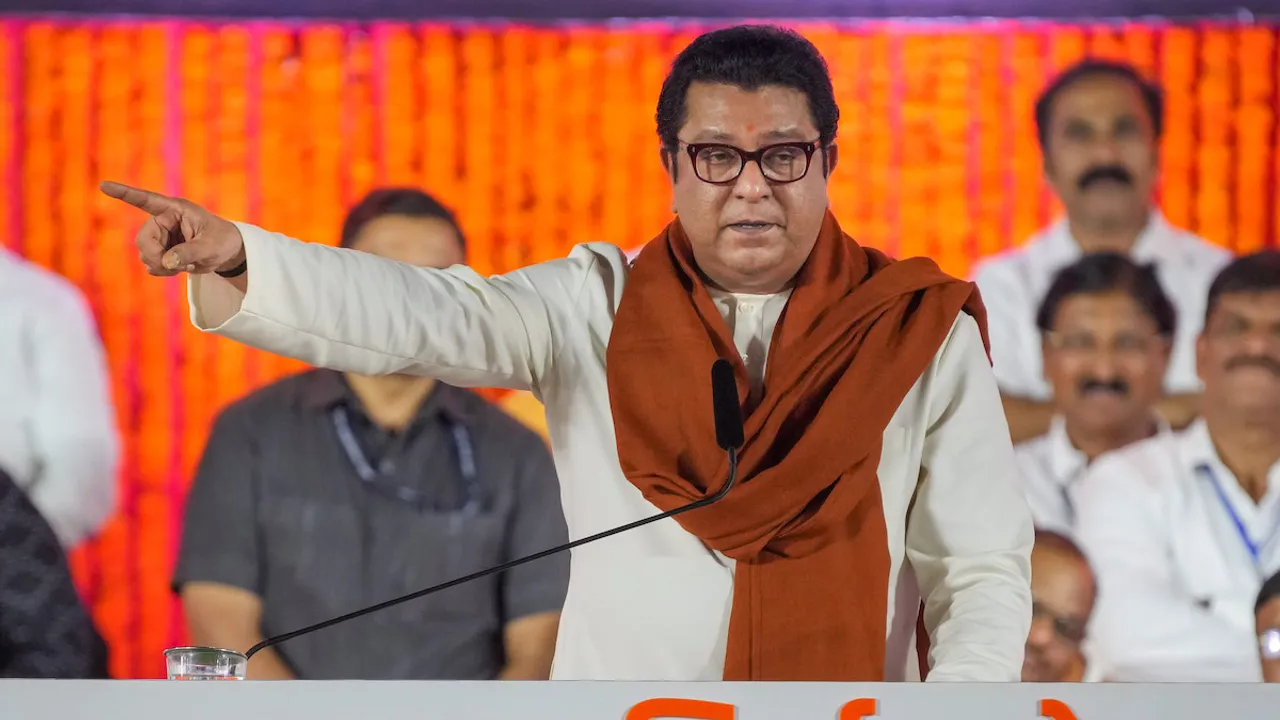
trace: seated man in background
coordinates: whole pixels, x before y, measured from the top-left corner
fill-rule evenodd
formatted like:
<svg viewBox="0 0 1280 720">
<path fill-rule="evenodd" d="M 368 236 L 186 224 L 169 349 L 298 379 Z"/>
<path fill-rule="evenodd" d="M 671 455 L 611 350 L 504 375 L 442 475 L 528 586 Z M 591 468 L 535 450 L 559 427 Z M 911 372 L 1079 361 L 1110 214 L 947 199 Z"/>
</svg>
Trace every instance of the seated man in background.
<svg viewBox="0 0 1280 720">
<path fill-rule="evenodd" d="M 1280 572 L 1276 572 L 1262 585 L 1255 606 L 1256 629 L 1259 642 L 1259 655 L 1264 683 L 1280 683 Z"/>
<path fill-rule="evenodd" d="M 1035 119 L 1047 180 L 1063 204 L 1067 216 L 1029 239 L 1021 246 L 980 263 L 973 272 L 987 308 L 993 367 L 1001 390 L 1013 440 L 1017 442 L 1046 433 L 1055 411 L 1041 365 L 1042 355 L 1034 315 L 1056 271 L 1087 253 L 1109 251 L 1131 255 L 1138 263 L 1153 264 L 1163 286 L 1172 292 L 1179 326 L 1159 408 L 1166 421 L 1180 429 L 1197 416 L 1200 387 L 1194 363 L 1194 344 L 1203 313 L 1205 291 L 1216 272 L 1229 261 L 1231 253 L 1167 222 L 1152 200 L 1158 176 L 1158 151 L 1163 125 L 1163 102 L 1160 88 L 1144 80 L 1132 66 L 1108 61 L 1084 60 L 1061 73 L 1035 101 Z"/>
<path fill-rule="evenodd" d="M 194 642 L 244 651 L 263 639 L 567 542 L 557 478 L 543 439 L 473 393 L 425 378 L 399 375 L 367 377 L 316 369 L 281 381 L 234 403 L 217 418 L 191 492 L 174 588 L 180 592 Z M 360 679 L 547 679 L 568 578 L 569 553 L 562 553 L 262 650 L 248 665 L 249 678 Z M 464 239 L 452 215 L 435 200 L 417 190 L 387 189 L 373 192 L 349 213 L 342 231 L 342 245 L 415 265 L 444 268 L 464 261 Z"/>
<path fill-rule="evenodd" d="M 90 307 L 78 289 L 65 279 L 28 262 L 0 247 L 0 468 L 22 489 L 53 528 L 64 549 L 72 547 L 100 530 L 114 510 L 119 449 L 107 364 Z"/>
<path fill-rule="evenodd" d="M 1074 492 L 1077 513 L 1076 536 L 1088 554 L 1102 587 L 1086 652 L 1104 676 L 1117 681 L 1174 682 L 1258 681 L 1260 676 L 1254 607 L 1262 579 L 1280 569 L 1280 264 L 1280 251 L 1265 251 L 1236 259 L 1219 274 L 1209 290 L 1204 330 L 1197 343 L 1197 362 L 1204 385 L 1203 416 L 1184 431 L 1159 435 L 1098 458 Z"/>
<path fill-rule="evenodd" d="M 106 647 L 98 633 L 74 585 L 61 544 L 50 525 L 26 495 L 8 475 L 0 470 L 0 677 L 15 678 L 81 679 L 107 677 Z"/>
<path fill-rule="evenodd" d="M 1026 646 L 1022 675 L 1023 682 L 1079 682 L 1084 679 L 1086 666 L 1082 648 L 1096 596 L 1095 580 L 1087 558 L 1077 545 L 1065 536 L 1051 531 L 1037 529 L 1031 561 L 1032 569 L 1033 620 Z"/>
<path fill-rule="evenodd" d="M 1069 531 L 1075 520 L 1069 491 L 1095 457 L 1169 429 L 1154 409 L 1162 394 L 1162 383 L 1175 330 L 1176 312 L 1150 266 L 1138 266 L 1122 253 L 1089 254 L 1058 272 L 1037 314 L 1037 325 L 1041 333 L 1045 374 L 1053 389 L 1055 415 L 1047 433 L 1014 447 L 1025 491 L 1037 527 Z"/>
</svg>

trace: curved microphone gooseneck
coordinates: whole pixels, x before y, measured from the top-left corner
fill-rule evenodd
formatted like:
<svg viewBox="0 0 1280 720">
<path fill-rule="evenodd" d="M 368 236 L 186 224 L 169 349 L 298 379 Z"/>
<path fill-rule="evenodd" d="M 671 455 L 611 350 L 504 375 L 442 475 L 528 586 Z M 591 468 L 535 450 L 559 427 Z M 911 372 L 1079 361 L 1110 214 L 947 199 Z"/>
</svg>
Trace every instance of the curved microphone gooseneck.
<svg viewBox="0 0 1280 720">
<path fill-rule="evenodd" d="M 486 569 L 293 631 L 265 639 L 252 647 L 245 654 L 248 659 L 261 650 L 294 638 L 366 615 L 530 562 L 715 503 L 728 493 L 736 481 L 739 449 L 744 443 L 743 417 L 732 363 L 721 357 L 712 366 L 712 391 L 717 445 L 727 453 L 729 465 L 726 481 L 714 494 L 677 508 Z"/>
</svg>

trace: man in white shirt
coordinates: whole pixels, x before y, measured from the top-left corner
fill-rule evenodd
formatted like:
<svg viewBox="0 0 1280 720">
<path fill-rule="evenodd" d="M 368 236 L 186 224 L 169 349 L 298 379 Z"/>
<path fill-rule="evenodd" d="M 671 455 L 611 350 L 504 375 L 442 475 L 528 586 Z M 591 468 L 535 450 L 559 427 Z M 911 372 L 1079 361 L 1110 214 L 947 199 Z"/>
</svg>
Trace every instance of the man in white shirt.
<svg viewBox="0 0 1280 720">
<path fill-rule="evenodd" d="M 1086 556 L 1068 536 L 1037 528 L 1032 558 L 1033 623 L 1028 638 L 1022 676 L 1023 682 L 1079 682 L 1084 679 L 1086 667 L 1081 645 L 1086 636 L 1089 621 L 1097 594 L 1095 579 Z"/>
<path fill-rule="evenodd" d="M 1116 681 L 1256 681 L 1260 679 L 1253 609 L 1262 579 L 1280 569 L 1280 270 L 1280 251 L 1266 251 L 1237 259 L 1220 273 L 1209 290 L 1204 330 L 1197 343 L 1197 364 L 1204 383 L 1203 416 L 1183 432 L 1158 435 L 1099 458 L 1076 488 L 1077 537 L 1089 555 L 1102 588 L 1087 651 L 1103 676 Z"/>
<path fill-rule="evenodd" d="M 463 267 L 437 271 L 295 240 L 217 217 L 189 202 L 109 183 L 103 190 L 152 214 L 137 238 L 144 262 L 153 274 L 187 273 L 196 326 L 322 366 L 363 374 L 420 373 L 452 384 L 529 388 L 544 402 L 570 537 L 580 538 L 715 494 L 730 466 L 715 442 L 707 372 L 717 357 L 729 357 L 747 413 L 737 486 L 719 503 L 575 549 L 551 678 L 637 680 L 895 680 L 917 677 L 916 628 L 921 621 L 930 637 L 928 680 L 1017 681 L 1030 622 L 1029 562 L 1032 528 L 982 335 L 983 312 L 971 285 L 946 277 L 929 260 L 894 261 L 845 237 L 828 209 L 827 178 L 836 165 L 837 106 L 825 63 L 812 44 L 791 31 L 748 25 L 703 34 L 678 56 L 659 96 L 657 116 L 662 159 L 672 183 L 677 218 L 629 264 L 619 248 L 599 242 L 578 247 L 567 258 L 486 279 Z"/>
<path fill-rule="evenodd" d="M 1173 427 L 1184 427 L 1197 413 L 1200 384 L 1196 376 L 1193 346 L 1203 312 L 1205 291 L 1214 275 L 1229 261 L 1230 253 L 1188 232 L 1171 226 L 1152 202 L 1158 167 L 1158 147 L 1163 125 L 1163 104 L 1159 88 L 1143 79 L 1131 66 L 1110 61 L 1086 60 L 1064 71 L 1040 96 L 1035 107 L 1037 131 L 1044 158 L 1045 177 L 1065 206 L 1066 216 L 1028 240 L 1025 244 L 979 263 L 973 273 L 988 308 L 993 365 L 1015 443 L 1047 432 L 1052 417 L 1051 390 L 1044 376 L 1034 314 L 1056 271 L 1088 252 L 1113 251 L 1130 254 L 1137 262 L 1154 265 L 1162 285 L 1169 289 L 1180 319 L 1159 411 Z"/>
<path fill-rule="evenodd" d="M 1140 266 L 1121 253 L 1097 253 L 1087 255 L 1058 272 L 1035 317 L 1042 339 L 1045 374 L 1051 384 L 1056 413 L 1046 434 L 1015 446 L 1021 477 L 1036 526 L 1069 532 L 1075 520 L 1070 494 L 1073 485 L 1097 456 L 1147 437 L 1168 426 L 1154 414 L 1176 326 L 1176 312 L 1150 266 Z"/>
<path fill-rule="evenodd" d="M 90 309 L 78 289 L 64 279 L 0 248 L 0 469 L 8 473 L 54 529 L 63 546 L 69 548 L 97 532 L 114 510 L 119 447 L 106 361 Z"/>
</svg>

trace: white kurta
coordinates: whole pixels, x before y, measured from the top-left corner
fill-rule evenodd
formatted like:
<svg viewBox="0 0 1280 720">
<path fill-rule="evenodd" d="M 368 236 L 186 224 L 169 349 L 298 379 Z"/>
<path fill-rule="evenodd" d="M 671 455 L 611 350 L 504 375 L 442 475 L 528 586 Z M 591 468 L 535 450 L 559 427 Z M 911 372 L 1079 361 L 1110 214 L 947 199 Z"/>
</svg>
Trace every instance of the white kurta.
<svg viewBox="0 0 1280 720">
<path fill-rule="evenodd" d="M 1090 665 L 1102 677 L 1118 681 L 1260 681 L 1253 608 L 1262 580 L 1280 568 L 1280 463 L 1269 472 L 1269 490 L 1256 505 L 1218 457 L 1203 419 L 1179 433 L 1164 433 L 1098 458 L 1076 487 L 1077 537 L 1090 557 L 1098 580 L 1099 594 L 1090 628 Z M 1233 513 L 1259 551 L 1256 563 L 1232 517 Z"/>
<path fill-rule="evenodd" d="M 1008 394 L 1040 401 L 1050 401 L 1053 392 L 1043 374 L 1042 341 L 1034 320 L 1044 297 L 1058 271 L 1082 257 L 1082 250 L 1071 235 L 1065 218 L 1043 230 L 1021 246 L 983 260 L 974 268 L 974 281 L 979 285 L 987 311 L 994 369 L 1000 388 Z M 1177 327 L 1169 366 L 1165 379 L 1165 390 L 1171 393 L 1198 392 L 1201 386 L 1195 367 L 1194 341 L 1202 325 L 1207 291 L 1215 275 L 1231 260 L 1230 252 L 1186 231 L 1171 226 L 1159 211 L 1153 211 L 1148 226 L 1138 239 L 1131 253 L 1136 263 L 1155 263 L 1160 283 L 1177 310 Z"/>
<path fill-rule="evenodd" d="M 575 247 L 569 257 L 487 279 L 462 266 L 442 271 L 401 265 L 371 255 L 304 243 L 241 224 L 250 271 L 247 296 L 212 274 L 191 278 L 192 320 L 198 327 L 320 366 L 367 374 L 406 372 L 426 374 L 456 385 L 530 389 L 544 402 L 570 538 L 581 538 L 658 512 L 625 478 L 618 467 L 604 362 L 606 346 L 629 269 L 622 250 L 600 242 Z M 879 470 L 891 557 L 886 678 L 907 679 L 915 672 L 914 631 L 922 588 L 932 643 L 930 680 L 1011 681 L 1019 679 L 1024 643 L 1030 624 L 1029 557 L 1032 540 L 1030 514 L 1017 482 L 1012 450 L 998 394 L 974 321 L 962 314 L 935 359 L 905 398 L 885 433 Z M 562 616 L 553 671 L 553 679 L 720 680 L 733 590 L 731 565 L 671 519 L 573 550 L 570 585 Z M 777 298 L 755 302 L 720 294 L 717 300 L 750 367 L 764 368 L 751 357 L 783 305 Z M 689 368 L 709 381 L 710 368 Z"/>
</svg>

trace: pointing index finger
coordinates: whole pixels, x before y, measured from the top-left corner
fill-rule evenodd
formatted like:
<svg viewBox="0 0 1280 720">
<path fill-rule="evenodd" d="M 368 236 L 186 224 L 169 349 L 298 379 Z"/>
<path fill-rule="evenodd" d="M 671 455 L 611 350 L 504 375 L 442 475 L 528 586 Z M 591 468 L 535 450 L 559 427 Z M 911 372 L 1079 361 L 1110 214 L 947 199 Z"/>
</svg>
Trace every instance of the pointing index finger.
<svg viewBox="0 0 1280 720">
<path fill-rule="evenodd" d="M 175 199 L 153 192 L 110 181 L 105 181 L 100 184 L 101 191 L 108 196 L 120 200 L 155 216 L 178 207 L 178 203 Z"/>
</svg>

